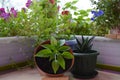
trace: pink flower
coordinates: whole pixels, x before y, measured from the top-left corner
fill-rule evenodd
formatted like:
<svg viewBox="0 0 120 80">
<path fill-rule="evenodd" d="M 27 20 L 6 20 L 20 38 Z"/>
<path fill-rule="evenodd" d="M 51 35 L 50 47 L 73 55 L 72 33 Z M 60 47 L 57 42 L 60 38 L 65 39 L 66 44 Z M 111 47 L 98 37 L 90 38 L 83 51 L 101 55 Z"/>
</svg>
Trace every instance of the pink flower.
<svg viewBox="0 0 120 80">
<path fill-rule="evenodd" d="M 15 17 L 17 17 L 17 10 L 16 10 L 13 8 L 15 7 L 11 8 L 11 10 L 10 10 L 14 16 Z"/>
<path fill-rule="evenodd" d="M 62 15 L 68 15 L 69 13 L 69 11 L 68 10 L 64 10 L 63 12 L 62 10 Z"/>
<path fill-rule="evenodd" d="M 55 4 L 55 0 L 50 0 L 48 1 L 52 4 Z"/>
<path fill-rule="evenodd" d="M 5 13 L 5 9 L 4 8 L 0 8 L 0 14 L 3 13 Z"/>
<path fill-rule="evenodd" d="M 28 0 L 26 4 L 27 9 L 32 3 L 32 1 L 30 0 Z"/>
</svg>

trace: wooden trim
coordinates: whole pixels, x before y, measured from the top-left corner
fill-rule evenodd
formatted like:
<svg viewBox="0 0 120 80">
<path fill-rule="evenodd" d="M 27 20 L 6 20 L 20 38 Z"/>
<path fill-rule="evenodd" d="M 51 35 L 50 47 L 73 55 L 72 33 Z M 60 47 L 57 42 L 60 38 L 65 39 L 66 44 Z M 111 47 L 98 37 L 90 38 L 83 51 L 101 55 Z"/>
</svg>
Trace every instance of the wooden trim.
<svg viewBox="0 0 120 80">
<path fill-rule="evenodd" d="M 103 69 L 116 71 L 120 72 L 120 67 L 116 66 L 107 65 L 103 64 L 97 64 L 96 67 L 99 68 Z"/>
</svg>

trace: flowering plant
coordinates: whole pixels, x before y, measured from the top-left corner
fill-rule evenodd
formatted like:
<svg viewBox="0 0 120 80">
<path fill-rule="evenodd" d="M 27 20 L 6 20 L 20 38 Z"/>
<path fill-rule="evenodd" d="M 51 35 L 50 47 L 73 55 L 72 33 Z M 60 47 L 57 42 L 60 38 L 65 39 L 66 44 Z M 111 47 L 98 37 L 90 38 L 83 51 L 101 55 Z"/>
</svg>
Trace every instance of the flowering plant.
<svg viewBox="0 0 120 80">
<path fill-rule="evenodd" d="M 34 4 L 29 8 L 32 10 L 29 14 L 30 14 L 30 20 L 30 22 L 33 24 L 29 25 L 33 28 L 35 35 L 36 33 L 39 38 L 40 36 L 40 39 L 50 39 L 51 36 L 54 36 L 58 38 L 64 37 L 65 39 L 66 35 L 68 38 L 70 34 L 71 36 L 71 32 L 70 29 L 71 25 L 72 15 L 68 9 L 69 8 L 71 7 L 73 8 L 72 3 L 73 5 L 73 3 L 74 2 L 74 3 L 75 5 L 75 2 L 76 2 L 78 1 L 75 1 L 72 2 L 71 2 L 72 4 L 68 4 L 70 5 L 68 7 L 67 2 L 63 7 L 62 9 L 61 6 L 58 5 L 59 1 L 57 0 L 40 0 L 39 2 L 36 1 L 32 3 Z M 31 18 L 31 17 L 35 17 L 33 18 Z M 59 10 L 61 9 L 61 11 Z M 75 7 L 74 8 L 75 10 Z"/>
<path fill-rule="evenodd" d="M 26 8 L 22 8 L 21 11 L 15 10 L 13 6 L 12 8 L 5 10 L 5 8 L 0 8 L 0 36 L 16 36 L 29 35 L 27 33 L 30 31 L 26 29 L 28 29 L 28 28 L 26 24 L 28 21 L 28 16 L 26 10 Z M 31 3 L 30 0 L 28 0 L 26 4 L 26 7 L 29 7 Z"/>
<path fill-rule="evenodd" d="M 106 0 L 101 0 L 95 1 L 97 0 L 91 0 L 93 4 L 94 5 L 95 5 L 94 9 L 97 10 L 99 9 L 104 11 L 104 15 L 103 15 L 95 20 L 96 24 L 101 27 L 103 27 L 107 29 L 116 29 L 117 28 L 120 33 L 120 12 L 119 14 L 120 8 L 120 3 L 119 5 L 120 1 L 118 0 L 108 0 L 110 1 Z"/>
<path fill-rule="evenodd" d="M 105 13 L 101 10 L 97 11 L 91 11 L 91 12 L 93 15 L 94 16 L 90 19 L 94 21 L 96 18 L 104 14 Z"/>
<path fill-rule="evenodd" d="M 86 30 L 88 27 L 90 19 L 86 18 L 86 20 L 84 17 L 88 16 L 88 12 L 91 10 L 86 11 L 82 10 L 78 10 L 76 6 L 74 6 L 78 1 L 79 0 L 74 0 L 70 2 L 68 2 L 62 7 L 57 4 L 61 1 L 55 0 L 39 0 L 41 1 L 36 0 L 30 1 L 32 0 L 28 0 L 26 4 L 26 8 L 22 8 L 21 11 L 18 11 L 13 8 L 7 11 L 4 10 L 2 11 L 3 8 L 1 8 L 0 13 L 0 20 L 1 24 L 0 25 L 0 32 L 1 36 L 14 36 L 18 35 L 18 36 L 22 35 L 31 36 L 36 35 L 42 39 L 48 39 L 51 37 L 49 36 L 64 37 L 64 38 L 67 36 L 69 38 L 71 34 L 77 34 L 80 32 L 80 33 L 84 31 L 84 33 L 85 33 L 90 31 Z M 73 16 L 73 15 L 77 16 L 75 19 Z M 82 31 L 76 31 L 79 29 L 80 30 L 82 29 Z M 72 11 L 73 13 L 70 12 Z"/>
</svg>

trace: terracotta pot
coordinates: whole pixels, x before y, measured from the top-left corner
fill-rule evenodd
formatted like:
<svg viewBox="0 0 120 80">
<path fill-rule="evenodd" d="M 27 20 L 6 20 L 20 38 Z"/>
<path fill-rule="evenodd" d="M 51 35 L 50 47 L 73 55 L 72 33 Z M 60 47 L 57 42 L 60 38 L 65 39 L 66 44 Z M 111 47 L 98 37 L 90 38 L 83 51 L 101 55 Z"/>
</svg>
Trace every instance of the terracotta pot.
<svg viewBox="0 0 120 80">
<path fill-rule="evenodd" d="M 74 62 L 74 58 L 72 59 L 65 59 L 66 67 L 66 69 L 64 70 L 60 67 L 56 74 L 55 75 L 51 66 L 51 61 L 50 63 L 49 58 L 36 57 L 34 56 L 34 60 L 38 70 L 39 70 L 39 71 L 41 75 L 54 76 L 62 76 L 63 74 L 64 73 L 68 71 L 72 68 Z M 35 49 L 34 54 L 34 55 L 41 50 L 44 48 L 40 45 Z M 46 41 L 41 44 L 50 44 L 50 41 Z M 70 48 L 70 53 L 73 54 L 72 50 Z M 66 44 L 65 43 L 65 45 L 66 45 Z"/>
</svg>

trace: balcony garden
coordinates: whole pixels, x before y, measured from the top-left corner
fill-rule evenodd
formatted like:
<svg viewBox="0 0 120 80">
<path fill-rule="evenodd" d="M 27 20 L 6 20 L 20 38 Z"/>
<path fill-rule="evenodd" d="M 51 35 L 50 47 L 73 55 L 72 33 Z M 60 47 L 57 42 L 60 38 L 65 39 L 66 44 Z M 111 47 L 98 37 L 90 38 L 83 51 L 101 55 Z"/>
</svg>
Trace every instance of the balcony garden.
<svg viewBox="0 0 120 80">
<path fill-rule="evenodd" d="M 1 7 L 0 10 L 0 71 L 3 72 L 14 69 L 18 70 L 23 68 L 28 70 L 29 67 L 37 69 L 41 75 L 45 75 L 54 77 L 61 76 L 66 72 L 76 78 L 93 78 L 102 73 L 98 70 L 102 69 L 114 71 L 119 72 L 120 70 L 120 48 L 119 50 L 120 44 L 120 32 L 119 28 L 120 14 L 118 13 L 120 5 L 119 6 L 120 1 L 116 0 L 105 1 L 101 1 L 91 0 L 91 5 L 95 6 L 90 9 L 79 9 L 76 5 L 80 0 L 75 0 L 67 2 L 62 6 L 60 6 L 60 0 L 27 0 L 24 7 L 18 10 L 14 7 L 8 8 Z M 76 54 L 77 51 L 80 54 Z M 84 68 L 87 67 L 87 70 Z M 97 53 L 97 55 L 93 54 Z M 115 4 L 112 6 L 110 5 Z"/>
</svg>

